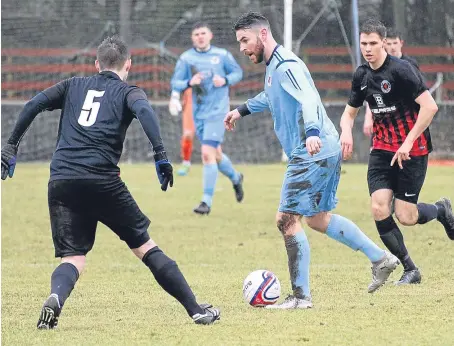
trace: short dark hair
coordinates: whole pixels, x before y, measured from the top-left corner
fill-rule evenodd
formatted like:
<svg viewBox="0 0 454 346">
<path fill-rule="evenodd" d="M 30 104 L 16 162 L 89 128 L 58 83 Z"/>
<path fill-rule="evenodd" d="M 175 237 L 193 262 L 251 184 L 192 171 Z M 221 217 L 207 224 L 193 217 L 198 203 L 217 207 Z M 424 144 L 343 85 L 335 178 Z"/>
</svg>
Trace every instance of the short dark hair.
<svg viewBox="0 0 454 346">
<path fill-rule="evenodd" d="M 260 13 L 256 12 L 249 12 L 240 16 L 234 24 L 233 29 L 235 32 L 239 30 L 252 28 L 254 26 L 261 25 L 265 26 L 270 27 L 269 21 L 268 20 L 265 16 Z"/>
<path fill-rule="evenodd" d="M 401 41 L 403 38 L 401 32 L 400 32 L 394 28 L 388 28 L 387 31 L 386 37 L 389 38 L 399 38 Z"/>
<path fill-rule="evenodd" d="M 130 57 L 129 49 L 125 42 L 118 36 L 114 35 L 115 36 L 108 37 L 104 39 L 97 49 L 97 59 L 99 63 L 100 70 L 111 69 L 121 70 L 126 62 Z"/>
<path fill-rule="evenodd" d="M 368 20 L 362 24 L 360 31 L 360 33 L 370 34 L 373 33 L 377 33 L 380 37 L 381 39 L 386 38 L 386 35 L 387 31 L 385 25 L 380 21 L 376 19 L 370 19 Z"/>
<path fill-rule="evenodd" d="M 211 32 L 211 29 L 208 23 L 203 21 L 199 21 L 195 23 L 192 27 L 191 33 L 192 32 L 198 29 L 202 28 L 206 28 L 210 30 Z"/>
</svg>

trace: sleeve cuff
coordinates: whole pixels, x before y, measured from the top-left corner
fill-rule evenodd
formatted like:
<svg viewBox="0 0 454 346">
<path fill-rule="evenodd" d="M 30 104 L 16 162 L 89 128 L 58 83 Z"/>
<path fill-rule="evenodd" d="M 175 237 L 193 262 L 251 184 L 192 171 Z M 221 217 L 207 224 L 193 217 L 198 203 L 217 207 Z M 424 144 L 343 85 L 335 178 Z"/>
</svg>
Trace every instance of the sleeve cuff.
<svg viewBox="0 0 454 346">
<path fill-rule="evenodd" d="M 247 115 L 251 114 L 251 113 L 248 108 L 246 103 L 245 103 L 241 105 L 237 108 L 237 109 L 241 116 L 243 117 Z"/>
<path fill-rule="evenodd" d="M 164 150 L 163 146 L 159 146 L 159 148 L 154 148 L 154 153 L 155 151 L 154 158 L 155 162 L 157 162 L 163 160 L 168 160 L 166 152 Z"/>
<path fill-rule="evenodd" d="M 314 136 L 319 137 L 320 133 L 320 131 L 318 129 L 314 128 L 312 129 L 310 129 L 306 131 L 306 137 L 310 137 Z"/>
</svg>

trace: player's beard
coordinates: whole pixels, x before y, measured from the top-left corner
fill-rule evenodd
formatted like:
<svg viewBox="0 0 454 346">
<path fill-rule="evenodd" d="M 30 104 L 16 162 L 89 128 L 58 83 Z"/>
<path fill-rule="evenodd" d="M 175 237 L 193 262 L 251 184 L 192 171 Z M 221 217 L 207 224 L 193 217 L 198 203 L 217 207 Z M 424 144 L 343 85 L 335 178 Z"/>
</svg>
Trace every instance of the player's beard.
<svg viewBox="0 0 454 346">
<path fill-rule="evenodd" d="M 256 64 L 257 64 L 261 63 L 264 59 L 264 46 L 258 36 L 257 37 L 257 43 L 254 50 L 254 54 L 256 57 Z"/>
</svg>

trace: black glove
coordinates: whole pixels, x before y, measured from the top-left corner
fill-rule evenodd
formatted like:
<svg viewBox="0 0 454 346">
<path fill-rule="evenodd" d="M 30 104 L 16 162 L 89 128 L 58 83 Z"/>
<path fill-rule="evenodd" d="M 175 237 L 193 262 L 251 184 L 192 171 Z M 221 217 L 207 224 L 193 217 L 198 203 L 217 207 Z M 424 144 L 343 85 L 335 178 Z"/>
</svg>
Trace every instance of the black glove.
<svg viewBox="0 0 454 346">
<path fill-rule="evenodd" d="M 173 187 L 173 168 L 167 158 L 166 152 L 162 151 L 154 155 L 155 164 L 158 177 L 159 181 L 161 184 L 161 190 L 166 191 L 168 186 Z"/>
<path fill-rule="evenodd" d="M 4 180 L 9 176 L 11 179 L 13 176 L 16 164 L 16 157 L 18 149 L 16 145 L 11 144 L 8 144 L 4 145 L 1 151 L 1 179 Z"/>
</svg>

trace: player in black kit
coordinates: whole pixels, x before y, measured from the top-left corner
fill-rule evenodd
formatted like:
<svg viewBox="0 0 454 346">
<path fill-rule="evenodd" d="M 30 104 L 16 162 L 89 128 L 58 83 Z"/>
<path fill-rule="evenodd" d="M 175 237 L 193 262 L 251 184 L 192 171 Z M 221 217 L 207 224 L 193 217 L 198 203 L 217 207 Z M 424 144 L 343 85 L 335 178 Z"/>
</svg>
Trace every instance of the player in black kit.
<svg viewBox="0 0 454 346">
<path fill-rule="evenodd" d="M 438 109 L 436 104 L 420 76 L 408 62 L 387 54 L 384 48 L 386 33 L 386 29 L 380 21 L 371 20 L 362 25 L 360 41 L 362 54 L 367 63 L 359 66 L 353 77 L 350 98 L 341 119 L 342 133 L 340 137 L 344 160 L 350 158 L 353 150 L 352 126 L 360 108 L 366 100 L 372 111 L 374 123 L 373 149 L 370 155 L 367 179 L 372 202 L 371 206 L 377 229 L 384 244 L 400 260 L 404 267 L 404 272 L 397 284 L 419 283 L 421 279 L 420 273 L 410 257 L 404 243 L 403 236 L 392 216 L 390 206 L 393 196 L 395 200 L 395 214 L 400 223 L 407 226 L 426 223 L 436 218 L 443 226 L 449 238 L 454 241 L 454 217 L 450 202 L 447 198 L 443 198 L 434 204 L 418 203 L 418 197 L 424 182 L 428 161 L 428 154 L 433 150 L 428 127 Z"/>
<path fill-rule="evenodd" d="M 127 45 L 119 38 L 115 36 L 104 39 L 97 50 L 96 67 L 99 73 L 90 77 L 76 77 L 65 80 L 41 92 L 28 102 L 20 114 L 11 136 L 1 152 L 1 176 L 3 180 L 13 176 L 18 148 L 20 141 L 37 114 L 45 110 L 62 109 L 61 113 L 57 144 L 50 166 L 51 173 L 48 188 L 48 200 L 55 256 L 61 258 L 61 262 L 51 275 L 51 293 L 43 306 L 37 326 L 38 330 L 56 328 L 61 310 L 85 266 L 86 256 L 94 244 L 97 223 L 102 222 L 118 235 L 150 270 L 161 287 L 180 302 L 196 324 L 211 324 L 220 318 L 220 311 L 208 304 L 198 304 L 193 293 L 176 263 L 164 254 L 148 234 L 149 220 L 141 211 L 119 175 L 118 162 L 120 158 L 127 129 L 134 117 L 140 122 L 153 148 L 157 174 L 163 192 L 173 185 L 173 169 L 167 158 L 160 132 L 159 122 L 144 93 L 140 88 L 128 85 L 125 81 L 131 66 L 130 54 Z"/>
</svg>

